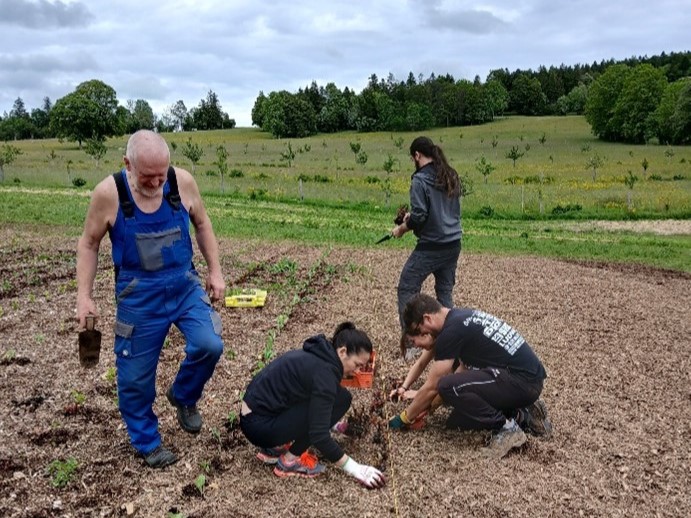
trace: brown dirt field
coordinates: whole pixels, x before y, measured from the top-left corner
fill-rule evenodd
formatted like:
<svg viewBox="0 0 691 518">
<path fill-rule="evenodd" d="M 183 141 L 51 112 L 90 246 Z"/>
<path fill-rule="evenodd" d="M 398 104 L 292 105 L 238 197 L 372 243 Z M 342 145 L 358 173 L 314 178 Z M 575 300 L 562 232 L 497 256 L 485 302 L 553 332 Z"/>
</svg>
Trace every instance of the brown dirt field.
<svg viewBox="0 0 691 518">
<path fill-rule="evenodd" d="M 182 457 L 179 463 L 160 471 L 149 470 L 132 452 L 114 400 L 115 387 L 108 375 L 114 364 L 112 282 L 107 245 L 102 250 L 96 292 L 102 313 L 103 349 L 99 367 L 85 371 L 78 364 L 74 270 L 75 239 L 57 236 L 54 230 L 1 229 L 0 235 L 0 517 L 172 516 L 201 517 L 230 516 L 370 517 L 379 516 L 691 516 L 691 382 L 691 275 L 640 267 L 462 254 L 454 298 L 458 305 L 477 307 L 502 317 L 517 327 L 540 355 L 550 374 L 543 394 L 556 429 L 551 441 L 530 438 L 525 446 L 498 462 L 483 457 L 484 434 L 451 432 L 442 428 L 446 411 L 441 409 L 423 430 L 391 434 L 381 424 L 402 405 L 387 402 L 362 439 L 342 438 L 344 447 L 357 461 L 386 467 L 389 484 L 381 491 L 367 491 L 334 466 L 317 480 L 280 480 L 254 458 L 252 446 L 225 424 L 230 411 L 239 411 L 238 400 L 280 315 L 290 317 L 273 344 L 277 353 L 300 346 L 305 337 L 323 332 L 329 335 L 340 321 L 350 319 L 368 331 L 378 351 L 373 390 L 354 389 L 353 411 L 369 411 L 374 393 L 405 374 L 407 368 L 397 353 L 396 282 L 408 253 L 381 248 L 365 250 L 227 241 L 220 243 L 226 284 L 270 289 L 264 309 L 221 309 L 226 350 L 200 404 L 205 429 L 196 437 L 179 430 L 173 409 L 162 397 L 182 358 L 182 337 L 174 330 L 159 362 L 157 411 L 164 442 Z M 73 458 L 79 466 L 65 487 L 54 487 L 47 469 L 52 462 Z M 207 476 L 203 494 L 193 484 L 202 472 Z M 292 307 L 295 293 L 301 302 Z"/>
</svg>

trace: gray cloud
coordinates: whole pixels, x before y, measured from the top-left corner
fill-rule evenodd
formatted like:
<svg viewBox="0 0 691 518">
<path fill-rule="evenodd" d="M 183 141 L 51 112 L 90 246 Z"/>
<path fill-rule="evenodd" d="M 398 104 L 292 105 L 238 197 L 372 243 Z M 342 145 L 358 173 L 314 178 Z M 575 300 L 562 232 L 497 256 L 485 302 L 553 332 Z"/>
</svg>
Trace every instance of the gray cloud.
<svg viewBox="0 0 691 518">
<path fill-rule="evenodd" d="M 508 24 L 500 18 L 488 11 L 478 9 L 470 10 L 446 11 L 439 8 L 433 8 L 426 11 L 427 17 L 427 26 L 433 29 L 445 29 L 457 32 L 467 33 L 480 35 L 492 33 L 506 26 Z"/>
<path fill-rule="evenodd" d="M 79 2 L 65 3 L 60 1 L 50 2 L 46 0 L 0 0 L 0 11 L 2 15 L 0 19 L 0 24 L 18 26 L 33 29 L 62 28 L 87 26 L 94 17 L 86 6 Z"/>
<path fill-rule="evenodd" d="M 21 96 L 28 108 L 38 107 L 46 94 L 54 100 L 72 91 L 78 83 L 97 78 L 114 87 L 121 103 L 142 97 L 159 113 L 181 98 L 188 107 L 196 106 L 211 88 L 218 96 L 225 110 L 242 126 L 249 125 L 251 108 L 259 91 L 296 90 L 315 80 L 322 87 L 328 82 L 360 92 L 372 73 L 383 79 L 392 73 L 402 81 L 409 75 L 451 74 L 457 79 L 485 78 L 490 70 L 503 67 L 510 70 L 565 65 L 648 54 L 688 50 L 687 22 L 680 14 L 688 0 L 623 0 L 615 4 L 594 0 L 559 2 L 552 0 L 486 0 L 480 4 L 455 0 L 376 0 L 361 6 L 350 0 L 292 0 L 289 6 L 280 0 L 177 0 L 173 2 L 143 2 L 139 0 L 0 0 L 0 112 L 11 109 L 14 99 Z M 71 31 L 54 30 L 71 24 Z"/>
</svg>

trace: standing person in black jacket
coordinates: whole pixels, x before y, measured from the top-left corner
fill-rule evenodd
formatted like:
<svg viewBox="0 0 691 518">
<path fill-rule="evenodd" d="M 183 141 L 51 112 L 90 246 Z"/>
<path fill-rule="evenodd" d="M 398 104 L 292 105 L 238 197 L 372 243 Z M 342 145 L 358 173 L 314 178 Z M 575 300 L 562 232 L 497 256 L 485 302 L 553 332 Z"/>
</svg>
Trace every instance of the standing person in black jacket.
<svg viewBox="0 0 691 518">
<path fill-rule="evenodd" d="M 420 292 L 423 283 L 430 274 L 434 275 L 436 299 L 445 307 L 453 307 L 452 291 L 456 280 L 456 270 L 461 248 L 460 201 L 460 182 L 457 172 L 449 164 L 441 148 L 433 143 L 428 137 L 420 136 L 413 140 L 410 147 L 410 155 L 416 169 L 411 178 L 410 197 L 410 211 L 401 224 L 393 228 L 391 232 L 394 237 L 401 237 L 411 229 L 418 240 L 401 273 L 398 286 L 398 307 L 400 323 L 403 328 L 402 314 L 405 306 L 409 299 Z M 416 349 L 408 347 L 405 357 L 408 362 L 415 358 Z"/>
<path fill-rule="evenodd" d="M 346 454 L 331 436 L 331 429 L 346 414 L 353 396 L 339 384 L 344 376 L 348 376 L 368 363 L 372 349 L 372 344 L 366 333 L 358 329 L 350 321 L 338 325 L 331 342 L 322 334 L 306 339 L 301 350 L 288 351 L 271 362 L 255 376 L 246 389 L 242 404 L 240 424 L 243 432 L 249 441 L 260 448 L 256 456 L 266 464 L 275 464 L 274 473 L 280 477 L 296 476 L 314 478 L 326 469 L 307 449 L 311 446 L 316 447 L 327 460 L 334 463 L 367 487 L 374 488 L 382 487 L 385 483 L 384 475 L 374 467 L 360 464 Z"/>
</svg>

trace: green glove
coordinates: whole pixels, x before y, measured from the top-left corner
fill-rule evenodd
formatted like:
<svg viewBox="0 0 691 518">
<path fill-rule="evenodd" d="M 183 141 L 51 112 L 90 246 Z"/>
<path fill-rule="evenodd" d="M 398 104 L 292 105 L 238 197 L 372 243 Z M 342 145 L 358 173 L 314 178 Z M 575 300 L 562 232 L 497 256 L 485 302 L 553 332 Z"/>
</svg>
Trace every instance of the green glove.
<svg viewBox="0 0 691 518">
<path fill-rule="evenodd" d="M 405 428 L 405 424 L 401 418 L 400 415 L 395 416 L 389 420 L 389 427 L 390 429 L 399 430 Z"/>
<path fill-rule="evenodd" d="M 389 420 L 389 428 L 394 429 L 402 429 L 406 428 L 411 424 L 407 417 L 407 413 L 405 409 L 401 414 L 395 416 Z"/>
</svg>

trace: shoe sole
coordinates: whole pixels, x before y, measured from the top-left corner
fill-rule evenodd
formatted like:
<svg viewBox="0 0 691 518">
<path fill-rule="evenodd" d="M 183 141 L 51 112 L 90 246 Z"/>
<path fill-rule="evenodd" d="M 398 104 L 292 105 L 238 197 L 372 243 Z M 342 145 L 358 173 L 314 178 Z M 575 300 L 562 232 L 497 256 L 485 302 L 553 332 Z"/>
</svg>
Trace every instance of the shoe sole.
<svg viewBox="0 0 691 518">
<path fill-rule="evenodd" d="M 180 406 L 177 402 L 172 394 L 172 386 L 166 393 L 166 397 L 171 405 L 176 408 L 177 418 L 179 424 L 182 429 L 188 433 L 193 434 L 198 434 L 201 430 L 202 427 L 196 428 L 192 428 L 185 426 L 184 422 L 180 416 Z"/>
<path fill-rule="evenodd" d="M 171 465 L 175 464 L 179 460 L 176 458 L 169 460 L 162 463 L 154 464 L 149 464 L 147 461 L 147 466 L 153 469 L 162 469 Z"/>
<path fill-rule="evenodd" d="M 533 422 L 534 426 L 531 426 L 529 431 L 533 433 L 534 435 L 546 438 L 551 437 L 552 431 L 552 425 L 547 414 L 545 402 L 539 399 L 529 407 L 531 415 L 534 417 Z"/>
<path fill-rule="evenodd" d="M 523 445 L 528 440 L 523 430 L 519 433 L 515 433 L 511 435 L 512 436 L 499 446 L 495 447 L 489 446 L 491 447 L 486 448 L 486 454 L 491 458 L 498 460 L 506 456 L 513 448 L 517 448 Z"/>
<path fill-rule="evenodd" d="M 261 452 L 257 452 L 256 454 L 256 458 L 260 460 L 263 463 L 269 465 L 273 465 L 277 464 L 278 460 L 278 457 L 267 455 Z"/>
<path fill-rule="evenodd" d="M 315 473 L 311 474 L 291 471 L 284 471 L 276 467 L 273 470 L 275 475 L 281 478 L 295 477 L 306 478 L 314 478 L 320 475 L 322 472 Z"/>
</svg>

